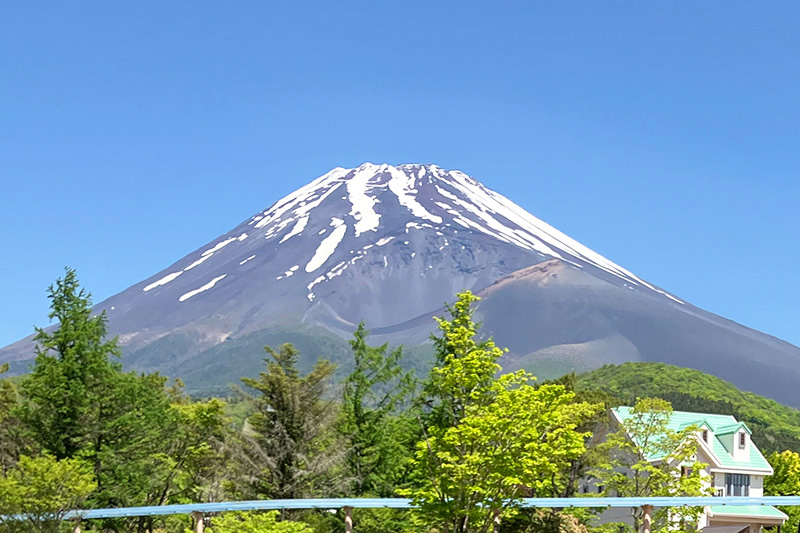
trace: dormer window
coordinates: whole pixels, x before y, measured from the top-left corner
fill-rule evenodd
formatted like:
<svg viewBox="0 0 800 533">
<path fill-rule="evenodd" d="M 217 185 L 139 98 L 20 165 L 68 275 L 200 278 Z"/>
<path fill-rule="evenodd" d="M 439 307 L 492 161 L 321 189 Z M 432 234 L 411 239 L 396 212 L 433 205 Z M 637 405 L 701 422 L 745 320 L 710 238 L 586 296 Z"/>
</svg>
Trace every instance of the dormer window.
<svg viewBox="0 0 800 533">
<path fill-rule="evenodd" d="M 739 435 L 739 448 L 742 449 L 746 447 L 746 436 L 745 432 L 740 432 Z"/>
<path fill-rule="evenodd" d="M 708 443 L 708 430 L 703 430 L 702 433 L 702 438 L 704 442 Z"/>
</svg>

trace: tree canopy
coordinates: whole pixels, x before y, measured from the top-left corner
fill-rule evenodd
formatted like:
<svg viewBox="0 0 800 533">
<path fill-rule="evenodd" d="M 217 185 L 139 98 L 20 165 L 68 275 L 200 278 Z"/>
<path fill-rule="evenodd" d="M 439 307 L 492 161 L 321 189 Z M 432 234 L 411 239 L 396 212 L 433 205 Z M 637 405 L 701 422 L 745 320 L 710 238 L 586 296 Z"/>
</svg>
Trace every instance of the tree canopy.
<svg viewBox="0 0 800 533">
<path fill-rule="evenodd" d="M 533 377 L 523 371 L 494 378 L 500 367 L 497 360 L 503 352 L 491 339 L 478 340 L 471 305 L 479 299 L 470 292 L 458 294 L 456 305 L 448 307 L 449 319 L 437 318 L 440 334 L 434 338 L 437 354 L 437 365 L 432 369 L 425 389 L 430 410 L 422 439 L 418 444 L 413 464 L 416 486 L 405 491 L 419 507 L 422 521 L 446 533 L 489 532 L 503 519 L 513 516 L 522 497 L 536 494 L 557 472 L 568 467 L 570 461 L 584 453 L 587 434 L 577 431 L 578 424 L 598 410 L 598 406 L 573 402 L 574 395 L 560 385 L 530 386 Z"/>
<path fill-rule="evenodd" d="M 266 369 L 258 379 L 242 378 L 242 382 L 256 393 L 245 395 L 255 412 L 247 419 L 247 427 L 240 437 L 236 453 L 240 470 L 238 478 L 233 480 L 236 493 L 246 498 L 295 498 L 306 497 L 325 488 L 335 491 L 343 481 L 340 475 L 332 474 L 344 457 L 343 451 L 335 442 L 334 422 L 336 405 L 325 394 L 328 382 L 336 367 L 326 360 L 319 360 L 310 372 L 303 376 L 297 368 L 298 352 L 291 344 L 284 344 L 277 351 L 269 347 L 264 347 L 270 357 L 265 359 Z"/>
<path fill-rule="evenodd" d="M 355 515 L 357 530 L 366 533 L 459 533 L 588 532 L 594 528 L 586 512 L 519 508 L 522 497 L 574 495 L 578 480 L 590 473 L 606 494 L 625 496 L 704 495 L 702 465 L 695 459 L 694 427 L 672 432 L 667 423 L 673 406 L 665 398 L 676 398 L 684 408 L 713 406 L 748 413 L 762 432 L 770 415 L 780 427 L 771 434 L 789 438 L 800 416 L 786 409 L 769 414 L 774 402 L 733 395 L 724 382 L 704 380 L 705 395 L 692 384 L 673 384 L 659 365 L 607 367 L 583 376 L 568 375 L 539 385 L 525 370 L 504 374 L 498 361 L 506 351 L 481 334 L 473 315 L 480 298 L 466 291 L 436 319 L 433 366 L 420 386 L 402 366 L 403 347 L 371 346 L 365 323 L 358 324 L 351 339 L 352 371 L 339 383 L 333 382 L 336 367 L 321 355 L 304 353 L 314 365 L 306 369 L 295 346 L 285 342 L 277 350 L 266 346 L 263 371 L 256 377 L 242 377 L 243 387 L 226 399 L 189 397 L 180 383 L 160 375 L 122 370 L 116 338 L 108 338 L 106 315 L 93 309 L 90 293 L 80 287 L 74 270 L 70 269 L 48 289 L 53 326 L 36 329 L 37 357 L 29 375 L 0 382 L 0 531 L 58 531 L 67 510 L 79 507 L 113 507 L 263 498 L 321 498 L 355 496 L 409 496 L 418 506 L 417 511 L 359 510 Z M 233 531 L 292 533 L 341 531 L 343 512 L 314 511 L 227 513 L 207 518 L 210 533 Z M 87 531 L 186 533 L 189 517 L 109 519 L 87 524 Z M 765 482 L 766 494 L 800 495 L 800 456 L 793 450 L 769 456 L 776 474 Z M 603 408 L 617 405 L 638 391 L 646 393 L 648 380 L 656 397 L 638 399 L 620 426 L 602 432 L 597 424 L 606 417 Z M 682 508 L 676 516 L 692 520 L 699 510 Z M 789 508 L 790 527 L 797 527 L 800 514 Z M 676 370 L 688 383 L 694 371 Z M 667 524 L 663 513 L 656 516 L 656 527 Z M 634 511 L 638 527 L 642 513 Z"/>
</svg>

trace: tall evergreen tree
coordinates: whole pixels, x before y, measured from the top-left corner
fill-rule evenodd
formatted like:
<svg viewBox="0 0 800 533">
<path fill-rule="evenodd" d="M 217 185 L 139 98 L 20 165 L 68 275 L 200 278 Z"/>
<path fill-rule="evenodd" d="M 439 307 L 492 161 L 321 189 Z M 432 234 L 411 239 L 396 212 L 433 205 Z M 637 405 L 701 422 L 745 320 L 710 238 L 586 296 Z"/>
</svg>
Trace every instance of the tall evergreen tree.
<svg viewBox="0 0 800 533">
<path fill-rule="evenodd" d="M 166 388 L 167 379 L 157 374 L 125 373 L 116 358 L 121 354 L 115 339 L 107 340 L 106 313 L 92 314 L 91 295 L 80 287 L 74 270 L 68 268 L 65 276 L 47 289 L 51 304 L 50 318 L 58 322 L 53 331 L 37 328 L 37 357 L 31 373 L 21 386 L 21 406 L 16 410 L 37 447 L 59 460 L 78 458 L 92 466 L 96 487 L 88 501 L 90 505 L 98 507 L 155 505 L 200 495 L 199 485 L 203 480 L 225 423 L 221 403 L 196 404 L 197 410 L 182 404 L 187 402 L 177 391 Z M 104 525 L 115 530 L 135 525 L 139 532 L 153 528 L 151 523 L 138 519 L 109 521 Z"/>
<path fill-rule="evenodd" d="M 335 365 L 325 360 L 318 361 L 307 375 L 302 376 L 297 368 L 298 352 L 291 344 L 283 344 L 277 352 L 269 347 L 264 347 L 271 359 L 266 359 L 266 371 L 261 373 L 259 379 L 242 378 L 242 382 L 257 393 L 248 397 L 256 411 L 248 420 L 235 453 L 239 471 L 233 484 L 233 492 L 240 497 L 296 498 L 327 494 L 340 489 L 341 477 L 333 474 L 341 463 L 344 453 L 341 446 L 336 443 L 333 428 L 336 415 L 334 402 L 324 398 L 328 382 L 335 369 Z"/>
<path fill-rule="evenodd" d="M 343 384 L 343 419 L 339 429 L 350 444 L 347 458 L 349 470 L 353 477 L 353 493 L 358 496 L 367 495 L 386 497 L 393 495 L 411 457 L 410 448 L 416 435 L 416 423 L 407 413 L 401 414 L 397 411 L 407 403 L 414 387 L 414 380 L 410 372 L 404 372 L 398 363 L 404 353 L 401 347 L 390 351 L 387 344 L 375 347 L 367 345 L 366 339 L 368 332 L 362 321 L 358 326 L 350 343 L 354 358 L 354 368 Z"/>
<path fill-rule="evenodd" d="M 65 276 L 47 289 L 51 304 L 50 319 L 57 321 L 58 326 L 52 333 L 43 328 L 36 328 L 37 356 L 30 376 L 23 384 L 22 390 L 25 400 L 21 416 L 31 430 L 36 441 L 48 452 L 60 459 L 73 457 L 96 439 L 102 405 L 109 396 L 111 381 L 121 367 L 114 359 L 120 355 L 116 339 L 107 340 L 107 318 L 105 312 L 93 315 L 91 295 L 80 287 L 75 270 L 67 267 Z"/>
</svg>

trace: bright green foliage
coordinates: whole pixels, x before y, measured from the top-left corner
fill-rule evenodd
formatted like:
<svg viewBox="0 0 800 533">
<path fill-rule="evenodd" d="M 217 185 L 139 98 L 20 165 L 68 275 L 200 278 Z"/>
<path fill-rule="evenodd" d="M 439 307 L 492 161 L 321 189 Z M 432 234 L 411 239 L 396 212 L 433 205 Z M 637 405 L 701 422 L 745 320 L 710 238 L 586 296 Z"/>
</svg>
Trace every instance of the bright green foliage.
<svg viewBox="0 0 800 533">
<path fill-rule="evenodd" d="M 518 514 L 502 521 L 497 529 L 497 533 L 589 533 L 620 533 L 618 525 L 605 531 L 596 526 L 590 528 L 586 525 L 594 516 L 593 510 L 586 508 L 554 509 L 534 508 L 525 508 L 519 510 Z"/>
<path fill-rule="evenodd" d="M 467 292 L 459 295 L 457 303 L 449 310 L 452 320 L 438 319 L 441 337 L 435 338 L 438 365 L 432 371 L 426 389 L 431 396 L 433 409 L 424 438 L 418 445 L 413 465 L 417 487 L 404 491 L 419 507 L 422 521 L 446 533 L 486 532 L 493 529 L 497 520 L 514 515 L 519 499 L 543 490 L 560 471 L 585 451 L 584 440 L 587 435 L 576 430 L 578 425 L 597 410 L 596 406 L 574 402 L 574 395 L 560 385 L 530 386 L 531 376 L 522 371 L 494 378 L 500 367 L 496 361 L 502 352 L 491 339 L 481 342 L 475 340 L 477 327 L 472 320 L 470 306 L 478 298 Z"/>
<path fill-rule="evenodd" d="M 278 511 L 271 511 L 266 513 L 244 512 L 229 512 L 214 517 L 211 522 L 211 526 L 206 530 L 210 533 L 314 533 L 308 525 L 301 522 L 287 521 L 278 521 Z"/>
<path fill-rule="evenodd" d="M 774 470 L 774 475 L 765 477 L 764 486 L 764 494 L 771 496 L 800 496 L 800 454 L 793 451 L 787 450 L 781 453 L 776 452 L 770 455 L 768 459 Z M 787 506 L 779 508 L 790 517 L 783 527 L 787 531 L 797 531 L 800 524 L 800 507 L 794 506 Z"/>
<path fill-rule="evenodd" d="M 334 403 L 324 399 L 325 388 L 336 367 L 327 361 L 318 361 L 308 375 L 301 376 L 297 368 L 298 353 L 291 344 L 283 344 L 278 352 L 268 347 L 264 348 L 273 360 L 265 359 L 268 369 L 260 374 L 260 379 L 242 378 L 243 382 L 258 393 L 249 397 L 256 411 L 248 420 L 235 454 L 238 471 L 231 488 L 235 496 L 249 498 L 298 498 L 332 493 L 340 489 L 341 477 L 333 474 L 345 457 L 343 447 L 334 441 L 333 424 L 335 420 Z"/>
<path fill-rule="evenodd" d="M 622 497 L 674 496 L 712 496 L 712 489 L 703 487 L 704 476 L 703 469 L 706 465 L 698 462 L 695 457 L 697 448 L 696 427 L 690 426 L 679 431 L 669 429 L 668 424 L 672 409 L 669 402 L 656 398 L 638 399 L 631 411 L 631 416 L 614 432 L 609 434 L 604 443 L 598 446 L 597 451 L 602 458 L 594 474 L 598 484 L 603 486 L 605 494 Z M 685 508 L 680 511 L 682 518 L 690 522 L 695 521 L 703 509 L 697 508 Z M 666 509 L 654 514 L 654 528 L 666 527 Z M 636 530 L 638 530 L 642 517 L 641 507 L 632 510 Z M 691 474 L 681 475 L 681 466 L 689 467 Z M 647 459 L 659 456 L 658 460 Z"/>
<path fill-rule="evenodd" d="M 74 269 L 67 269 L 64 277 L 48 288 L 48 296 L 51 301 L 50 319 L 58 321 L 58 329 L 51 333 L 41 328 L 36 328 L 37 357 L 30 377 L 24 382 L 22 391 L 26 400 L 21 415 L 32 432 L 36 441 L 48 452 L 60 459 L 73 457 L 90 445 L 97 436 L 92 433 L 98 426 L 102 413 L 102 403 L 110 394 L 110 382 L 121 366 L 109 359 L 120 355 L 115 339 L 106 341 L 106 313 L 92 315 L 91 296 L 80 286 Z"/>
<path fill-rule="evenodd" d="M 584 440 L 587 435 L 576 431 L 577 424 L 592 414 L 594 408 L 587 404 L 573 403 L 573 394 L 556 385 L 548 385 L 537 389 L 520 382 L 519 388 L 498 390 L 495 400 L 487 406 L 467 406 L 463 419 L 456 425 L 448 429 L 431 428 L 427 439 L 418 445 L 416 464 L 419 469 L 429 473 L 421 488 L 410 492 L 431 524 L 440 524 L 447 532 L 484 532 L 493 529 L 494 519 L 513 515 L 520 498 L 548 489 L 552 479 L 571 461 L 585 452 Z"/>
<path fill-rule="evenodd" d="M 728 415 L 732 415 L 738 420 L 746 423 L 753 432 L 753 439 L 766 454 L 787 449 L 800 450 L 800 411 L 759 395 L 737 389 L 733 384 L 697 370 L 651 362 L 630 362 L 618 366 L 609 365 L 580 376 L 575 391 L 604 391 L 618 398 L 617 405 L 632 405 L 638 397 L 656 397 L 669 401 L 675 410 Z"/>
<path fill-rule="evenodd" d="M 18 464 L 0 479 L 0 517 L 7 517 L 0 524 L 0 531 L 32 531 L 44 533 L 57 533 L 67 512 L 81 507 L 86 498 L 96 487 L 90 468 L 85 464 L 77 460 L 69 459 L 58 460 L 48 454 L 35 458 L 21 456 Z"/>
<path fill-rule="evenodd" d="M 477 340 L 477 332 L 479 325 L 473 321 L 471 305 L 480 299 L 468 290 L 457 295 L 457 302 L 452 306 L 446 306 L 450 319 L 435 317 L 441 334 L 432 338 L 435 347 L 436 363 L 425 386 L 423 398 L 432 410 L 427 418 L 428 425 L 443 428 L 454 426 L 466 415 L 467 405 L 489 404 L 497 390 L 494 377 L 501 368 L 497 361 L 504 351 L 497 347 L 491 338 L 483 341 Z"/>
<path fill-rule="evenodd" d="M 173 435 L 166 455 L 169 459 L 170 470 L 162 483 L 161 503 L 194 502 L 208 500 L 218 492 L 225 466 L 222 451 L 224 440 L 228 436 L 227 427 L 229 422 L 224 413 L 225 405 L 221 400 L 211 399 L 205 402 L 192 402 L 183 397 L 180 403 L 173 404 L 172 408 L 178 413 L 178 431 Z"/>
<path fill-rule="evenodd" d="M 369 346 L 366 342 L 367 332 L 363 321 L 354 333 L 354 338 L 350 341 L 355 361 L 354 369 L 343 383 L 343 417 L 338 430 L 350 444 L 347 459 L 350 474 L 353 478 L 353 493 L 357 496 L 369 495 L 389 498 L 402 482 L 416 433 L 417 423 L 407 414 L 398 416 L 398 409 L 407 403 L 414 386 L 412 375 L 400 369 L 399 361 L 402 356 L 402 347 L 388 352 L 388 344 L 377 347 Z"/>
</svg>

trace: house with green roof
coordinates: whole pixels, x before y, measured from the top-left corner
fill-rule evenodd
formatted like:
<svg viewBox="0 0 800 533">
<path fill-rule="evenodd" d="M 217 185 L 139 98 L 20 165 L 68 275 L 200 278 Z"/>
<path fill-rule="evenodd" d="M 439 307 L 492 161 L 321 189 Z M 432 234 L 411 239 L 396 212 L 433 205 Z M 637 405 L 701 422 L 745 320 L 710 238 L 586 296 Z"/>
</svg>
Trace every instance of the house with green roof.
<svg viewBox="0 0 800 533">
<path fill-rule="evenodd" d="M 712 488 L 715 496 L 763 497 L 764 478 L 773 474 L 773 469 L 751 438 L 751 431 L 745 423 L 737 421 L 733 416 L 674 411 L 669 416 L 668 429 L 678 432 L 692 426 L 697 428 L 694 437 L 697 447 L 697 461 L 706 465 L 704 471 L 707 486 Z M 696 527 L 710 533 L 714 531 L 736 533 L 743 531 L 754 533 L 761 531 L 762 527 L 780 526 L 787 520 L 787 516 L 775 507 L 761 505 L 743 506 L 718 505 L 706 507 Z M 632 416 L 630 407 L 619 407 L 611 410 L 612 421 L 620 426 Z M 660 461 L 661 457 L 647 457 L 647 461 Z"/>
</svg>

